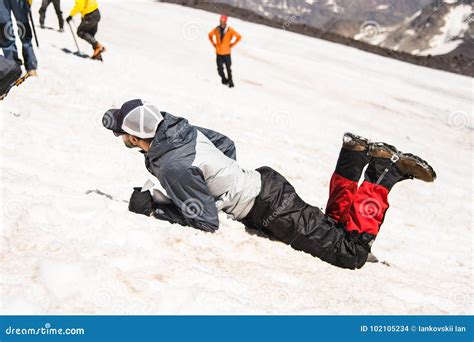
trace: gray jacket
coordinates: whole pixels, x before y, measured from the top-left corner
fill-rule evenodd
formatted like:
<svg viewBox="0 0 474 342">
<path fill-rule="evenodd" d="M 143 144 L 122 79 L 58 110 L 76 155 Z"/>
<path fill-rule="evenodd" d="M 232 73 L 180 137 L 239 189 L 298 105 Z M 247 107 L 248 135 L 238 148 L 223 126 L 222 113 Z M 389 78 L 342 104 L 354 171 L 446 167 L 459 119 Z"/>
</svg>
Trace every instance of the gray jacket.
<svg viewBox="0 0 474 342">
<path fill-rule="evenodd" d="M 242 219 L 248 214 L 254 203 L 255 197 L 259 194 L 261 186 L 261 176 L 257 171 L 240 169 L 236 161 L 236 152 L 234 142 L 227 137 L 217 132 L 189 124 L 186 119 L 177 117 L 165 112 L 161 112 L 163 119 L 158 128 L 149 150 L 145 155 L 145 161 L 148 171 L 157 177 L 173 204 L 158 204 L 158 208 L 154 214 L 156 218 L 193 227 L 207 231 L 215 231 L 219 228 L 218 210 L 222 210 L 234 219 Z"/>
</svg>

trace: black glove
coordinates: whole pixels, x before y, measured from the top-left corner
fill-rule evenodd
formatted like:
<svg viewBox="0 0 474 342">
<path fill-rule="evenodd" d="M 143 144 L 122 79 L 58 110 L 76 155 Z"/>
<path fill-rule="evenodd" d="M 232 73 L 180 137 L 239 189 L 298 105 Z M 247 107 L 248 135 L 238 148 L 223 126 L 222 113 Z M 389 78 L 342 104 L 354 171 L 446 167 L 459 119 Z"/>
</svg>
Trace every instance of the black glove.
<svg viewBox="0 0 474 342">
<path fill-rule="evenodd" d="M 71 20 L 72 21 L 73 18 L 70 16 L 69 15 L 66 19 L 66 21 L 68 24 Z"/>
<path fill-rule="evenodd" d="M 138 214 L 142 214 L 148 216 L 150 216 L 154 212 L 155 208 L 155 204 L 151 195 L 150 191 L 141 192 L 141 188 L 135 187 L 130 199 L 129 206 L 129 210 Z"/>
</svg>

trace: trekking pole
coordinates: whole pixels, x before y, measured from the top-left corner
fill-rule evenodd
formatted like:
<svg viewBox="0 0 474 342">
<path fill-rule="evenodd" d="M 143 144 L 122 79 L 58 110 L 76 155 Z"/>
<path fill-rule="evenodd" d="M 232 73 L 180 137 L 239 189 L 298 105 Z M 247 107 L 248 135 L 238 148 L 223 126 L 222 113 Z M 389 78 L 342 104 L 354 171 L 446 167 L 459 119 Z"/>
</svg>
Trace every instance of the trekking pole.
<svg viewBox="0 0 474 342">
<path fill-rule="evenodd" d="M 72 26 L 70 22 L 68 22 L 69 27 L 74 40 L 75 44 L 77 48 L 77 51 L 80 55 L 81 53 L 81 52 L 75 36 L 74 32 L 72 28 Z"/>
<path fill-rule="evenodd" d="M 35 27 L 35 22 L 34 24 L 33 16 L 31 10 L 31 8 L 28 8 L 29 19 L 30 19 L 35 40 L 37 46 L 39 49 L 39 43 Z"/>
</svg>

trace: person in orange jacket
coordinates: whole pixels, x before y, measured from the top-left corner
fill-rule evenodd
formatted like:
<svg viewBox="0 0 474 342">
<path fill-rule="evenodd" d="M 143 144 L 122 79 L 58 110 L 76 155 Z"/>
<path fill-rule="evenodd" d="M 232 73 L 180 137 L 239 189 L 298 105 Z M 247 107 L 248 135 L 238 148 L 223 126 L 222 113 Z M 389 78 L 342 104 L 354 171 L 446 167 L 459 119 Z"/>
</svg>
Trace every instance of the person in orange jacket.
<svg viewBox="0 0 474 342">
<path fill-rule="evenodd" d="M 75 5 L 66 20 L 69 23 L 76 14 L 81 13 L 82 17 L 82 20 L 77 30 L 77 35 L 91 44 L 94 51 L 92 57 L 94 59 L 100 59 L 101 53 L 105 51 L 105 47 L 100 44 L 95 38 L 98 28 L 98 24 L 101 19 L 101 16 L 99 11 L 98 4 L 96 0 L 75 0 Z"/>
<path fill-rule="evenodd" d="M 220 25 L 214 28 L 209 34 L 209 39 L 216 50 L 216 60 L 218 73 L 222 80 L 222 84 L 227 85 L 231 88 L 234 87 L 231 68 L 231 48 L 235 46 L 241 39 L 241 35 L 232 28 L 227 25 L 227 16 L 223 15 L 220 18 Z M 226 77 L 223 67 L 225 65 L 227 73 Z"/>
</svg>

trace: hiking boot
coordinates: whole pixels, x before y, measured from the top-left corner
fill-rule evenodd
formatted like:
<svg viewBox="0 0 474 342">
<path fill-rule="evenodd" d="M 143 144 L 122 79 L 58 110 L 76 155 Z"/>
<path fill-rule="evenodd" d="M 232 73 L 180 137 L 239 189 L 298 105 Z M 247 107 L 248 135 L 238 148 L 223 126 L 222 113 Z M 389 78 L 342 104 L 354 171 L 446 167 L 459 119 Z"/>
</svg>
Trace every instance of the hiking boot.
<svg viewBox="0 0 474 342">
<path fill-rule="evenodd" d="M 366 151 L 368 150 L 370 145 L 370 141 L 366 138 L 353 134 L 349 132 L 346 132 L 343 137 L 343 144 L 342 148 L 348 150 L 361 152 Z"/>
<path fill-rule="evenodd" d="M 437 177 L 436 173 L 432 167 L 424 160 L 417 156 L 409 153 L 399 153 L 399 159 L 395 164 L 402 174 L 410 178 L 417 179 L 421 180 L 425 182 L 434 182 Z"/>
<path fill-rule="evenodd" d="M 228 85 L 229 82 L 228 81 L 226 78 L 222 78 L 221 81 L 222 84 L 224 85 Z"/>
<path fill-rule="evenodd" d="M 374 158 L 385 158 L 389 159 L 393 157 L 393 155 L 395 155 L 399 153 L 398 149 L 394 146 L 383 142 L 375 142 L 370 144 L 369 149 L 369 155 Z"/>
<path fill-rule="evenodd" d="M 233 88 L 234 86 L 234 84 L 232 80 L 229 80 L 228 83 L 229 88 Z"/>
<path fill-rule="evenodd" d="M 97 43 L 94 48 L 94 51 L 92 56 L 91 57 L 91 58 L 96 59 L 104 52 L 106 51 L 105 47 L 98 43 Z"/>
<path fill-rule="evenodd" d="M 412 154 L 399 152 L 390 158 L 372 158 L 366 170 L 365 175 L 366 181 L 383 186 L 389 190 L 396 184 L 402 181 L 410 179 L 418 179 L 427 182 L 433 182 L 436 178 L 436 174 L 432 167 L 425 161 L 419 157 Z"/>
</svg>

